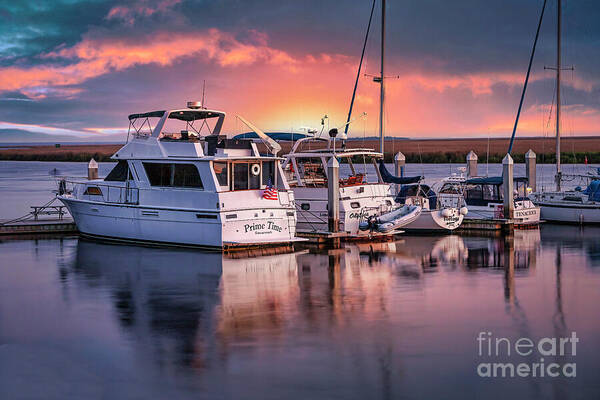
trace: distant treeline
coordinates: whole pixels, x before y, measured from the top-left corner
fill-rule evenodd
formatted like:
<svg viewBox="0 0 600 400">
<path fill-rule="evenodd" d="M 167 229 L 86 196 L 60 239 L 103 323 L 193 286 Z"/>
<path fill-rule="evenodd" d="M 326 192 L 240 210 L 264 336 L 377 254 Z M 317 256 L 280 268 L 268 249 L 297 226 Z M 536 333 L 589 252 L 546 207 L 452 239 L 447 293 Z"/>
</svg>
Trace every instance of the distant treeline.
<svg viewBox="0 0 600 400">
<path fill-rule="evenodd" d="M 0 155 L 0 160 L 23 161 L 47 161 L 70 162 L 89 162 L 91 158 L 99 162 L 103 162 L 112 161 L 109 154 L 93 153 L 71 153 L 73 152 L 42 154 L 29 154 L 2 152 Z"/>
<path fill-rule="evenodd" d="M 412 153 L 406 154 L 406 163 L 466 163 L 465 155 L 461 153 L 455 153 L 450 152 L 446 153 L 423 153 L 425 154 Z M 590 152 L 588 153 L 561 153 L 561 162 L 565 164 L 584 164 L 586 157 L 589 164 L 596 164 L 600 163 L 600 152 Z M 553 152 L 548 154 L 537 154 L 537 163 L 552 164 L 556 162 L 556 158 Z M 500 163 L 506 154 L 490 154 L 489 157 L 489 163 Z M 511 154 L 515 163 L 525 163 L 525 154 Z M 395 155 L 386 153 L 385 158 L 385 163 L 393 163 Z M 486 156 L 479 156 L 478 163 L 486 163 L 488 160 Z"/>
<path fill-rule="evenodd" d="M 13 153 L 5 151 L 0 153 L 0 160 L 25 161 L 87 162 L 92 158 L 99 162 L 106 162 L 115 161 L 110 159 L 111 154 L 93 153 L 75 153 L 71 152 L 42 154 Z M 446 153 L 409 153 L 405 155 L 407 163 L 466 163 L 465 154 L 459 153 L 448 152 Z M 576 153 L 561 153 L 561 162 L 565 164 L 584 164 L 586 157 L 589 164 L 600 164 L 600 152 Z M 537 155 L 537 163 L 552 164 L 557 161 L 553 153 Z M 489 163 L 500 163 L 505 155 L 501 154 L 490 154 L 489 159 Z M 524 154 L 513 154 L 514 163 L 524 163 L 525 159 Z M 394 154 L 389 153 L 385 153 L 385 161 L 388 163 L 393 163 Z M 482 164 L 488 161 L 485 156 L 479 156 L 479 163 Z"/>
</svg>

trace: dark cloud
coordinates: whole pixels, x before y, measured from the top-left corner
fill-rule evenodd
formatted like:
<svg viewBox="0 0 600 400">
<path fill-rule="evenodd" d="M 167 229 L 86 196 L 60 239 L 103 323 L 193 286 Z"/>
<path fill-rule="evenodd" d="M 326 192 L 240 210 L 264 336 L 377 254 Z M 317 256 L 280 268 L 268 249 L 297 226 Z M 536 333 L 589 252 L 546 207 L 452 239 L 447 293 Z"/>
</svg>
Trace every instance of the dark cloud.
<svg viewBox="0 0 600 400">
<path fill-rule="evenodd" d="M 6 92 L 0 93 L 0 101 L 33 101 L 33 99 L 31 98 L 19 91 L 9 91 L 11 92 Z"/>
<path fill-rule="evenodd" d="M 10 65 L 17 62 L 36 63 L 36 56 L 41 53 L 47 52 L 62 44 L 72 45 L 79 41 L 84 33 L 88 31 L 90 26 L 101 25 L 107 12 L 113 5 L 114 1 L 95 0 L 91 1 L 63 0 L 41 0 L 37 1 L 14 1 L 0 6 L 0 59 L 1 65 Z"/>
</svg>

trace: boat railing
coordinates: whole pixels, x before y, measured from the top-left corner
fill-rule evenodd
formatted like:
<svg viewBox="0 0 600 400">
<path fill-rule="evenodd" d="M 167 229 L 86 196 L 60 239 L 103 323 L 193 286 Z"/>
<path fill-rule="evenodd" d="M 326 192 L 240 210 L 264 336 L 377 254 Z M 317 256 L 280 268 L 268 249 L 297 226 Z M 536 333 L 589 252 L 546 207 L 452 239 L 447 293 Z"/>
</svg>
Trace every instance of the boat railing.
<svg viewBox="0 0 600 400">
<path fill-rule="evenodd" d="M 459 209 L 464 206 L 466 206 L 466 202 L 462 194 L 446 194 L 442 193 L 437 195 L 436 204 L 436 209 L 441 209 L 446 207 Z"/>
<path fill-rule="evenodd" d="M 77 198 L 85 200 L 97 200 L 102 199 L 102 202 L 109 203 L 139 205 L 139 188 L 131 186 L 128 180 L 124 186 L 95 181 L 81 181 L 62 179 L 59 183 L 59 194 L 74 194 L 76 186 L 82 186 L 79 192 L 77 192 Z"/>
</svg>

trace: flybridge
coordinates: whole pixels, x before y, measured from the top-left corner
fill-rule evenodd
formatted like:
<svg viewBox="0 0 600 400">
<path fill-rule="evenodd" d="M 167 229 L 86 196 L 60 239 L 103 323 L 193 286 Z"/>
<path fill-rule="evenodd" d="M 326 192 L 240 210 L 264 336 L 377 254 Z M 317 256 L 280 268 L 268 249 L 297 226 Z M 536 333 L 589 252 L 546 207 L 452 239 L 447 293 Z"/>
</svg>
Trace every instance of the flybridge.
<svg viewBox="0 0 600 400">
<path fill-rule="evenodd" d="M 189 102 L 187 109 L 163 110 L 132 114 L 128 116 L 129 121 L 128 140 L 131 133 L 134 137 L 147 136 L 171 139 L 188 140 L 192 137 L 198 138 L 205 135 L 218 135 L 221 130 L 225 116 L 224 112 L 212 110 L 202 109 L 193 102 Z M 216 122 L 211 125 L 208 120 L 216 118 Z M 158 118 L 158 121 L 154 123 L 150 120 Z M 186 122 L 183 127 L 179 121 Z"/>
<path fill-rule="evenodd" d="M 226 146 L 229 142 L 220 136 L 225 116 L 225 112 L 205 109 L 200 102 L 187 102 L 187 109 L 166 110 L 132 114 L 128 116 L 130 120 L 127 141 L 129 142 L 130 133 L 134 138 L 155 138 L 161 142 L 175 142 L 179 144 L 169 147 L 178 147 L 182 143 L 196 143 L 203 142 L 215 148 L 213 137 L 217 137 L 219 142 Z M 279 144 L 251 123 L 237 114 L 238 119 L 257 134 L 273 155 L 277 155 L 281 148 Z M 150 119 L 159 119 L 154 126 Z M 237 140 L 234 147 L 230 146 L 226 148 L 239 148 Z M 211 150 L 205 149 L 205 154 L 211 154 Z M 199 151 L 195 151 L 196 155 L 200 155 Z"/>
</svg>

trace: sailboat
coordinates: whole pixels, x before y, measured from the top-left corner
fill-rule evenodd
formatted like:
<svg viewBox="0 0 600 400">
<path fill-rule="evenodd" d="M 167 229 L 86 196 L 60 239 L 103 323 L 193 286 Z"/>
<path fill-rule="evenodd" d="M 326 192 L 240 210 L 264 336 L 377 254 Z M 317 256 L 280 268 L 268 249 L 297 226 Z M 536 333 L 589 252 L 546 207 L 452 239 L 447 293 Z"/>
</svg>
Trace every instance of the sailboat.
<svg viewBox="0 0 600 400">
<path fill-rule="evenodd" d="M 533 202 L 541 208 L 541 217 L 545 220 L 554 222 L 588 224 L 595 224 L 600 223 L 600 170 L 586 175 L 571 175 L 563 174 L 561 170 L 561 133 L 560 129 L 561 101 L 561 41 L 561 0 L 557 0 L 557 30 L 556 87 L 556 173 L 555 178 L 556 188 L 555 192 L 537 192 L 529 195 Z M 585 191 L 578 188 L 574 190 L 561 190 L 562 178 L 572 178 L 587 179 L 589 183 Z"/>
<path fill-rule="evenodd" d="M 328 165 L 333 160 L 343 163 L 349 167 L 349 174 L 342 176 L 346 169 L 340 169 L 339 189 L 340 231 L 352 238 L 369 238 L 373 236 L 393 235 L 419 218 L 422 208 L 419 204 L 398 205 L 394 200 L 392 185 L 386 182 L 377 166 L 378 161 L 383 161 L 384 56 L 385 18 L 385 0 L 382 0 L 382 32 L 381 75 L 374 80 L 381 83 L 380 100 L 380 152 L 367 148 L 346 148 L 344 144 L 352 117 L 352 109 L 375 4 L 374 0 L 368 27 L 347 121 L 342 127 L 334 128 L 329 131 L 329 137 L 322 136 L 306 137 L 296 141 L 289 154 L 285 155 L 284 172 L 294 194 L 298 218 L 297 231 L 304 233 L 308 233 L 328 230 L 328 180 L 334 178 L 329 176 Z M 377 181 L 368 181 L 367 164 L 372 164 L 377 174 Z M 336 148 L 336 142 L 341 140 L 343 145 Z M 337 132 L 343 128 L 344 132 Z M 364 168 L 360 170 L 361 163 Z"/>
<path fill-rule="evenodd" d="M 351 170 L 350 176 L 340 181 L 340 217 L 343 230 L 348 234 L 354 236 L 371 235 L 375 232 L 382 233 L 392 233 L 398 229 L 409 230 L 449 232 L 460 226 L 466 211 L 455 207 L 445 206 L 437 207 L 438 203 L 431 204 L 429 198 L 421 196 L 419 192 L 407 197 L 399 205 L 393 189 L 395 185 L 419 184 L 423 177 L 395 177 L 388 172 L 384 164 L 384 144 L 385 68 L 385 0 L 381 0 L 381 47 L 380 74 L 373 77 L 373 81 L 380 84 L 379 135 L 380 148 L 378 153 L 373 149 L 346 149 L 344 145 L 336 151 L 335 140 L 347 140 L 348 128 L 352 121 L 352 112 L 376 2 L 373 0 L 372 7 L 347 119 L 343 132 L 338 133 L 336 129 L 330 138 L 318 137 L 301 139 L 297 141 L 289 154 L 285 156 L 284 170 L 293 190 L 298 207 L 298 232 L 324 229 L 327 225 L 326 214 L 327 188 L 326 165 L 332 157 L 346 162 Z M 367 163 L 372 163 L 377 175 L 377 182 L 366 182 L 367 175 L 366 170 L 361 173 L 357 172 L 359 165 L 353 165 L 353 159 L 361 160 L 366 169 Z"/>
</svg>

